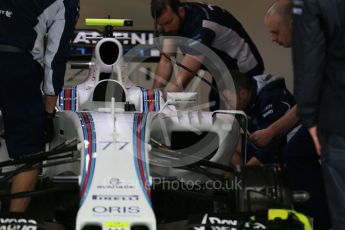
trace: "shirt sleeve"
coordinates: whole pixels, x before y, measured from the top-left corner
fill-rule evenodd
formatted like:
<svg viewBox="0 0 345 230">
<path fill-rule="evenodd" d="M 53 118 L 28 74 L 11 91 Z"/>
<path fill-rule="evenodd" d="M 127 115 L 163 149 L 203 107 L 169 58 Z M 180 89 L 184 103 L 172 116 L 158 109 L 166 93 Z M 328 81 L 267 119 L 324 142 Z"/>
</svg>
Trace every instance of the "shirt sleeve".
<svg viewBox="0 0 345 230">
<path fill-rule="evenodd" d="M 44 81 L 43 90 L 46 95 L 58 95 L 61 91 L 63 87 L 64 82 L 64 78 L 66 67 L 66 63 L 68 59 L 69 55 L 69 43 L 74 31 L 75 26 L 79 16 L 79 0 L 71 0 L 67 1 L 63 1 L 63 6 L 59 7 L 51 21 L 49 21 L 47 36 L 47 42 L 44 59 L 45 69 L 45 76 Z"/>
<path fill-rule="evenodd" d="M 294 91 L 297 103 L 298 113 L 302 123 L 307 127 L 311 127 L 317 124 L 318 108 L 318 104 L 321 93 L 321 87 L 324 69 L 325 49 L 325 36 L 322 27 L 320 9 L 315 0 L 294 0 L 293 11 L 293 54 L 294 76 Z"/>
<path fill-rule="evenodd" d="M 216 34 L 215 36 L 215 32 L 208 28 L 204 27 L 202 27 L 201 34 L 201 39 L 202 43 L 206 46 L 211 47 L 213 41 L 214 41 Z"/>
<path fill-rule="evenodd" d="M 276 121 L 286 113 L 294 104 L 293 97 L 290 92 L 285 89 L 281 88 L 277 88 L 261 92 L 259 98 L 258 96 L 256 113 L 257 121 L 257 128 L 262 129 L 266 128 L 270 125 Z M 251 152 L 250 154 L 255 157 L 263 163 L 274 163 L 279 156 L 281 148 L 285 143 L 285 137 L 279 137 L 274 140 L 270 145 L 263 148 L 248 148 Z"/>
</svg>

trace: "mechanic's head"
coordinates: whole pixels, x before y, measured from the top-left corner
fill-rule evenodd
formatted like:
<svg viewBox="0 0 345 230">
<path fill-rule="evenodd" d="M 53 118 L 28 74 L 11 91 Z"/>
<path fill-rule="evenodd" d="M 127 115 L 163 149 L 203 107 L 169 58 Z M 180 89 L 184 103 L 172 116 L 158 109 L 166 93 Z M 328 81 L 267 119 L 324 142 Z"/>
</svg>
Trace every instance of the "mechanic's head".
<svg viewBox="0 0 345 230">
<path fill-rule="evenodd" d="M 163 29 L 163 31 L 169 35 L 176 35 L 181 28 L 185 15 L 185 10 L 180 1 L 178 0 L 151 0 L 151 14 L 153 18 L 157 20 L 158 25 Z"/>
<path fill-rule="evenodd" d="M 271 33 L 272 41 L 286 48 L 291 47 L 292 27 L 292 4 L 291 0 L 277 0 L 268 10 L 265 16 L 265 24 L 270 33 Z"/>
<path fill-rule="evenodd" d="M 234 92 L 228 89 L 226 89 L 222 91 L 223 95 L 224 96 L 227 103 L 233 108 L 235 108 L 239 110 L 243 110 L 247 107 L 250 102 L 252 94 L 252 82 L 251 77 L 245 74 L 241 73 L 237 70 L 230 70 L 236 90 L 236 92 Z"/>
</svg>

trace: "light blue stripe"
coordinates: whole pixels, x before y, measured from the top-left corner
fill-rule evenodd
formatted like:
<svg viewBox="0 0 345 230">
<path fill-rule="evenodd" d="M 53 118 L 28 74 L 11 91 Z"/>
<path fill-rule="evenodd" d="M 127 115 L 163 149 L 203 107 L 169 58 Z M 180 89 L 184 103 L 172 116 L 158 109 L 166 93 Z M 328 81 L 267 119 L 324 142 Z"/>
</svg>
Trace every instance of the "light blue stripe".
<svg viewBox="0 0 345 230">
<path fill-rule="evenodd" d="M 86 137 L 87 139 L 87 130 L 86 130 L 84 118 L 83 119 L 82 113 L 77 113 L 79 117 L 81 124 L 81 125 L 82 126 L 84 141 Z M 86 172 L 86 161 L 84 161 L 84 162 L 82 173 L 82 177 L 81 184 L 82 186 L 84 184 Z M 85 157 L 86 156 L 88 152 L 88 147 L 85 146 L 85 142 L 84 145 L 85 149 L 84 153 Z M 81 192 L 82 187 L 81 185 L 80 189 Z M 86 160 L 86 157 L 85 158 Z"/>
<path fill-rule="evenodd" d="M 148 112 L 149 108 L 148 107 L 148 97 L 147 90 L 144 90 L 143 92 L 144 98 L 143 103 L 144 101 L 144 108 L 143 112 Z"/>
<path fill-rule="evenodd" d="M 138 121 L 139 114 L 137 112 L 134 116 L 133 131 L 133 141 L 134 149 L 133 147 L 134 153 L 134 159 L 137 176 L 139 180 L 139 183 L 147 201 L 152 208 L 152 205 L 151 200 L 149 197 L 145 188 L 142 180 L 141 177 L 139 165 L 138 156 L 137 141 L 137 137 L 136 135 L 139 122 Z M 144 171 L 145 173 L 145 168 Z"/>
<path fill-rule="evenodd" d="M 93 148 L 92 151 L 94 153 L 97 151 L 96 146 L 96 136 L 95 127 L 92 115 L 89 113 L 87 113 L 87 115 L 90 121 L 90 124 L 92 132 L 92 141 L 93 139 L 92 148 Z"/>
<path fill-rule="evenodd" d="M 64 101 L 65 93 L 64 95 L 65 90 L 62 90 L 59 97 L 59 105 L 62 110 L 66 110 L 64 108 Z"/>
<path fill-rule="evenodd" d="M 148 172 L 146 165 L 146 157 L 145 152 L 146 154 L 145 147 L 145 130 L 147 117 L 147 113 L 144 113 L 143 116 L 141 132 L 140 144 L 142 156 L 142 161 L 144 173 L 145 179 L 146 177 L 146 182 L 151 186 L 149 181 Z"/>
<path fill-rule="evenodd" d="M 95 171 L 96 159 L 95 155 L 96 149 L 96 136 L 93 119 L 90 113 L 86 113 L 87 118 L 88 116 L 90 126 L 92 142 L 92 150 L 91 161 L 91 165 L 88 182 L 86 187 L 85 192 L 81 200 L 81 204 L 83 203 L 86 198 L 86 197 L 89 192 L 93 178 L 94 172 Z"/>
<path fill-rule="evenodd" d="M 154 90 L 154 101 L 155 107 L 154 105 L 154 110 L 156 113 L 158 108 L 157 97 L 157 90 Z"/>
<path fill-rule="evenodd" d="M 160 94 L 159 90 L 154 90 L 155 100 L 155 110 L 157 113 L 160 109 L 160 103 L 159 105 L 160 99 Z"/>
<path fill-rule="evenodd" d="M 137 176 L 139 179 L 139 181 L 141 181 L 140 172 L 138 161 L 137 141 L 137 136 L 138 118 L 138 113 L 136 113 L 134 114 L 133 131 L 133 143 L 134 161 L 135 167 L 137 175 Z M 144 194 L 146 193 L 144 190 Z"/>
</svg>

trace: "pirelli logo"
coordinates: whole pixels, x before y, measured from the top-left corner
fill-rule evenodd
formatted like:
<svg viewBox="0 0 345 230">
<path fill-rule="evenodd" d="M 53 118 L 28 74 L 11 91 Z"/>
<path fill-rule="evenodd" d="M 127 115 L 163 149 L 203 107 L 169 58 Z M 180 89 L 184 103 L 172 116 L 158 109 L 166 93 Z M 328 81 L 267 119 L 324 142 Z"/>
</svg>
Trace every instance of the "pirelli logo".
<svg viewBox="0 0 345 230">
<path fill-rule="evenodd" d="M 139 199 L 139 195 L 93 195 L 92 198 L 92 200 L 107 201 L 138 201 Z"/>
</svg>

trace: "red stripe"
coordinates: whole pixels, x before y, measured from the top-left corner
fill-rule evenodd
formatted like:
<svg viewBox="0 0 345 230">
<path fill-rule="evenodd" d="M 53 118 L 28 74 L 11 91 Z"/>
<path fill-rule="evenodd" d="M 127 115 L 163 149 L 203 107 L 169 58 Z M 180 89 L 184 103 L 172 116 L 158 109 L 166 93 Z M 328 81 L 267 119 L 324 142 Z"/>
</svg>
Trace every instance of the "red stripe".
<svg viewBox="0 0 345 230">
<path fill-rule="evenodd" d="M 85 178 L 84 183 L 82 186 L 81 194 L 80 195 L 84 194 L 86 187 L 88 183 L 89 178 L 91 169 L 92 155 L 92 142 L 91 129 L 90 122 L 86 114 L 84 113 L 82 113 L 82 115 L 84 119 L 86 128 L 87 128 L 88 142 L 88 152 L 89 160 L 87 168 L 87 172 Z"/>
<path fill-rule="evenodd" d="M 65 101 L 63 102 L 65 102 L 64 105 L 64 110 L 71 110 L 71 89 L 65 89 L 65 99 L 64 97 Z"/>
<path fill-rule="evenodd" d="M 154 92 L 153 90 L 149 90 L 147 91 L 148 95 L 149 110 L 150 112 L 154 111 Z"/>
<path fill-rule="evenodd" d="M 140 113 L 138 117 L 137 132 L 137 141 L 138 159 L 138 163 L 140 171 L 140 175 L 144 185 L 144 187 L 149 197 L 151 197 L 151 194 L 148 188 L 148 185 L 145 176 L 141 154 L 141 135 L 142 121 L 143 115 L 141 114 Z M 143 130 L 144 132 L 146 131 L 144 130 Z"/>
</svg>

